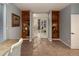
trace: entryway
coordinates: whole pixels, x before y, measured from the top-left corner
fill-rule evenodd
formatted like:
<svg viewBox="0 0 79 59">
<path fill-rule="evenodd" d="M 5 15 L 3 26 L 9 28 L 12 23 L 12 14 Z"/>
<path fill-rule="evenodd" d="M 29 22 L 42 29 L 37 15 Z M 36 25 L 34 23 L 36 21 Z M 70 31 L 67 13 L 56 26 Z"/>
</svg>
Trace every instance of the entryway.
<svg viewBox="0 0 79 59">
<path fill-rule="evenodd" d="M 32 34 L 33 38 L 48 38 L 48 22 L 49 16 L 48 18 L 48 13 L 33 13 L 32 16 Z"/>
</svg>

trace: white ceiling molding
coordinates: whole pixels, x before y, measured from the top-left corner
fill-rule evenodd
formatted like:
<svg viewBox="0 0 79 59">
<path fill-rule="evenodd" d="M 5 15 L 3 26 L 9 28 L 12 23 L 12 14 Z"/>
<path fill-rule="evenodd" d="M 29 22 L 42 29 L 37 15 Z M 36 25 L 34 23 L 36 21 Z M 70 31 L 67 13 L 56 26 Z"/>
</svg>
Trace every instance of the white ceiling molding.
<svg viewBox="0 0 79 59">
<path fill-rule="evenodd" d="M 70 4 L 68 3 L 14 3 L 14 5 L 15 5 L 22 10 L 31 10 L 33 12 L 49 12 L 51 10 L 60 10 L 67 6 L 68 5 Z"/>
</svg>

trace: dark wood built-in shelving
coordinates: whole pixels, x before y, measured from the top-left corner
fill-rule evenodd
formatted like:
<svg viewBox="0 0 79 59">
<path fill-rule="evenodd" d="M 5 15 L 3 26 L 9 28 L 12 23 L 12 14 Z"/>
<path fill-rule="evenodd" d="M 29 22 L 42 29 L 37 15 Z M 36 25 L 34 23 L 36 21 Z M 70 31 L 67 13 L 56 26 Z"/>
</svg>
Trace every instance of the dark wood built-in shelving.
<svg viewBox="0 0 79 59">
<path fill-rule="evenodd" d="M 29 25 L 30 21 L 30 11 L 22 11 L 22 37 L 25 38 L 29 37 L 29 31 L 30 23 Z M 25 29 L 26 28 L 28 29 Z"/>
<path fill-rule="evenodd" d="M 52 11 L 52 38 L 59 38 L 59 11 Z"/>
</svg>

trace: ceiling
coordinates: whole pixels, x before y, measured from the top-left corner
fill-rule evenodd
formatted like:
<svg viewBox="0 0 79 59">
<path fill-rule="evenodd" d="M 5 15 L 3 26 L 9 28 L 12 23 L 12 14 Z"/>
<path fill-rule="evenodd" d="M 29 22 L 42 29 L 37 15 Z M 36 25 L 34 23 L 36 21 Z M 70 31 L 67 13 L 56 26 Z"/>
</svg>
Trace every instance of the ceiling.
<svg viewBox="0 0 79 59">
<path fill-rule="evenodd" d="M 31 10 L 33 12 L 49 12 L 51 10 L 60 10 L 67 6 L 68 5 L 70 4 L 68 3 L 14 3 L 14 5 L 15 5 L 22 10 Z"/>
</svg>

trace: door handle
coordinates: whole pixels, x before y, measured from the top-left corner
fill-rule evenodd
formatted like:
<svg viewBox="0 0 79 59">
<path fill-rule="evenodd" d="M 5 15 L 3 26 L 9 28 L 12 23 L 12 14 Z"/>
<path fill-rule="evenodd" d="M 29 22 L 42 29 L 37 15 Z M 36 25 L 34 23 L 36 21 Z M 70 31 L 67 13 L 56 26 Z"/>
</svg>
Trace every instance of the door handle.
<svg viewBox="0 0 79 59">
<path fill-rule="evenodd" d="M 70 34 L 74 34 L 76 33 L 72 33 Z"/>
</svg>

